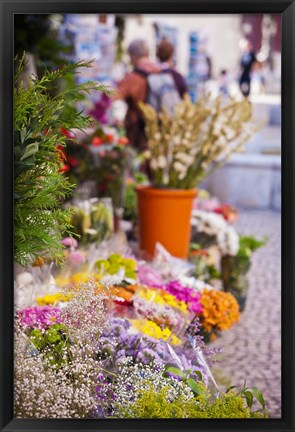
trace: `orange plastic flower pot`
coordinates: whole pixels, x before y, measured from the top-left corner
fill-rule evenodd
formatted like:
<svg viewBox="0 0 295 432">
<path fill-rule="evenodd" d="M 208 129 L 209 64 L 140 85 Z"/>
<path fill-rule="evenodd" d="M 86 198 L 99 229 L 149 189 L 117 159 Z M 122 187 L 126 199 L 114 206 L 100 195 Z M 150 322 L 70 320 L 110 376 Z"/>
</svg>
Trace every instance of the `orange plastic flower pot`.
<svg viewBox="0 0 295 432">
<path fill-rule="evenodd" d="M 147 252 L 152 257 L 155 252 L 155 246 L 157 242 L 161 243 L 172 255 L 181 258 L 186 258 L 188 254 L 191 230 L 191 223 L 190 223 L 193 201 L 197 194 L 197 189 L 184 190 L 172 189 L 158 189 L 146 186 L 141 186 L 136 189 L 137 193 L 139 218 L 139 239 L 141 251 Z"/>
</svg>

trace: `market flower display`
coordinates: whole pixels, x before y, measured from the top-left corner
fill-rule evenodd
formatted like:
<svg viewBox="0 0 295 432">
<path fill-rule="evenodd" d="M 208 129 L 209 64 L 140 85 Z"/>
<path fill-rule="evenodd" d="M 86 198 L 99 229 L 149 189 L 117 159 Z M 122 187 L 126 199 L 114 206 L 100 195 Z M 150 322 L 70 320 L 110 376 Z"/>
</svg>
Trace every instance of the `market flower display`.
<svg viewBox="0 0 295 432">
<path fill-rule="evenodd" d="M 98 90 L 104 92 L 102 107 L 108 105 L 109 88 L 105 85 L 87 82 L 65 89 L 52 98 L 56 80 L 67 77 L 81 66 L 89 67 L 91 63 L 81 61 L 44 74 L 43 78 L 31 77 L 28 86 L 19 85 L 16 79 L 15 130 L 15 197 L 16 201 L 15 228 L 15 261 L 23 267 L 16 276 L 16 297 L 14 328 L 14 417 L 24 419 L 56 418 L 71 419 L 148 418 L 262 418 L 268 415 L 263 396 L 255 387 L 220 389 L 211 371 L 217 350 L 205 342 L 206 333 L 216 335 L 239 321 L 239 305 L 233 296 L 192 276 L 194 265 L 186 260 L 174 257 L 158 242 L 154 262 L 144 263 L 134 245 L 128 244 L 123 232 L 114 233 L 117 218 L 123 213 L 125 187 L 134 154 L 124 133 L 120 128 L 100 126 L 71 155 L 70 142 L 78 136 L 71 129 L 81 130 L 92 124 L 89 118 L 74 112 L 72 102 L 80 100 L 83 93 Z M 222 104 L 220 99 L 193 104 L 186 95 L 171 117 L 165 112 L 157 113 L 145 104 L 141 105 L 145 121 L 149 149 L 146 153 L 154 187 L 193 189 L 211 169 L 225 162 L 234 151 L 238 151 L 246 139 L 252 134 L 251 105 L 247 100 Z M 215 242 L 222 256 L 247 255 L 261 243 L 245 237 L 238 253 L 238 236 L 220 215 L 194 210 L 192 223 L 195 233 Z M 89 197 L 61 205 L 74 187 L 75 180 L 85 180 L 88 170 L 97 193 L 105 199 L 90 198 L 92 191 L 81 192 Z M 262 407 L 253 411 L 252 403 L 255 397 Z M 94 115 L 105 120 L 100 109 Z M 220 212 L 228 218 L 226 208 Z"/>
<path fill-rule="evenodd" d="M 79 288 L 61 293 L 39 299 L 39 304 L 55 300 L 66 300 L 63 309 L 46 306 L 37 306 L 18 311 L 17 315 L 15 387 L 15 416 L 25 418 L 43 418 L 49 415 L 53 418 L 111 418 L 147 415 L 145 410 L 139 409 L 148 394 L 153 411 L 150 416 L 156 418 L 166 396 L 173 403 L 182 403 L 185 411 L 179 417 L 184 418 L 194 411 L 197 417 L 202 415 L 197 409 L 200 390 L 208 405 L 204 412 L 209 416 L 209 412 L 215 402 L 208 402 L 211 397 L 207 389 L 211 378 L 207 371 L 215 351 L 206 347 L 199 332 L 203 326 L 208 332 L 212 328 L 225 329 L 234 323 L 234 304 L 227 293 L 208 290 L 199 291 L 184 287 L 177 281 L 167 283 L 164 290 L 160 287 L 133 286 L 133 308 L 138 313 L 134 304 L 138 298 L 150 306 L 154 314 L 153 318 L 145 317 L 116 317 L 116 311 L 109 302 L 116 299 L 115 286 L 107 286 L 90 279 L 85 283 L 80 283 Z M 181 317 L 190 316 L 189 308 L 200 317 L 200 324 L 196 320 L 191 324 L 184 322 L 182 327 L 156 322 L 157 314 L 161 315 L 168 307 Z M 251 410 L 246 407 L 244 399 L 240 396 L 239 403 L 245 410 L 244 416 L 251 416 Z M 195 346 L 202 350 L 207 366 L 201 360 Z M 260 416 L 266 416 L 267 412 L 263 406 Z M 46 392 L 42 391 L 46 382 Z M 232 397 L 239 398 L 235 392 Z M 192 346 L 191 337 L 195 341 Z"/>
</svg>

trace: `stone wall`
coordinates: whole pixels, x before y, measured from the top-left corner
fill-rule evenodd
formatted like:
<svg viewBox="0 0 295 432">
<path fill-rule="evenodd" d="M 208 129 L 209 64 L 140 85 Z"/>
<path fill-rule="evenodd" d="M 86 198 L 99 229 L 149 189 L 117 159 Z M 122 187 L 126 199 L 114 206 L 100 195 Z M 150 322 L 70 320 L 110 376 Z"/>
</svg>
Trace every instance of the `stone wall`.
<svg viewBox="0 0 295 432">
<path fill-rule="evenodd" d="M 203 185 L 206 189 L 224 203 L 228 203 L 240 207 L 246 207 L 281 210 L 281 157 L 277 155 L 247 154 L 238 154 L 233 156 L 227 164 L 207 178 Z"/>
</svg>

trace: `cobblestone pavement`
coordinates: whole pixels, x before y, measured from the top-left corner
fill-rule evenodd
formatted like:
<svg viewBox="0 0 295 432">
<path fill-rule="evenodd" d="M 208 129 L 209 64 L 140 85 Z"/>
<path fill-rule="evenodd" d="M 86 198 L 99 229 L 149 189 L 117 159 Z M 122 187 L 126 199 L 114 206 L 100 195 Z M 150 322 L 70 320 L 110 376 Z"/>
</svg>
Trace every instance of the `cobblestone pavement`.
<svg viewBox="0 0 295 432">
<path fill-rule="evenodd" d="M 281 260 L 280 238 L 281 234 L 281 217 L 280 212 L 256 210 L 240 210 L 236 228 L 240 234 L 251 235 L 261 238 L 266 235 L 269 239 L 267 245 L 255 252 L 252 259 L 252 264 L 249 274 L 249 289 L 246 307 L 241 316 L 240 322 L 214 342 L 214 346 L 222 348 L 221 360 L 217 367 L 223 371 L 226 375 L 231 377 L 232 384 L 242 385 L 245 378 L 248 386 L 255 386 L 263 392 L 270 418 L 281 418 Z"/>
</svg>

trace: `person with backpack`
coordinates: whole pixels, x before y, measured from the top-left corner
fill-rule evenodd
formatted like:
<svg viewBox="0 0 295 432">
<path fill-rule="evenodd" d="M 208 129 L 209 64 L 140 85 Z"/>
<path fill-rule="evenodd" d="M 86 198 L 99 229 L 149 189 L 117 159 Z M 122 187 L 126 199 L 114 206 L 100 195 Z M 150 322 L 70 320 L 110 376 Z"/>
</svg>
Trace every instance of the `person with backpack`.
<svg viewBox="0 0 295 432">
<path fill-rule="evenodd" d="M 128 47 L 128 51 L 131 63 L 133 67 L 133 71 L 127 74 L 117 85 L 117 89 L 115 99 L 121 99 L 125 101 L 127 105 L 127 110 L 124 123 L 127 137 L 131 145 L 136 149 L 141 151 L 146 149 L 147 146 L 144 128 L 145 126 L 142 114 L 138 104 L 140 102 L 148 102 L 148 82 L 147 77 L 151 74 L 156 74 L 161 72 L 161 67 L 152 62 L 149 56 L 149 49 L 145 40 L 141 39 L 137 39 L 132 41 Z"/>
<path fill-rule="evenodd" d="M 166 38 L 162 38 L 161 42 L 157 45 L 157 52 L 156 54 L 158 59 L 159 59 L 163 74 L 164 73 L 170 73 L 173 79 L 180 98 L 183 98 L 184 94 L 188 92 L 187 86 L 184 78 L 173 66 L 174 62 L 173 58 L 174 52 L 174 47 L 172 43 Z"/>
<path fill-rule="evenodd" d="M 168 67 L 162 63 L 157 65 L 149 59 L 149 50 L 145 40 L 137 39 L 129 44 L 128 51 L 133 68 L 133 71 L 125 76 L 122 81 L 118 83 L 116 98 L 122 99 L 126 102 L 128 107 L 125 119 L 126 134 L 131 144 L 138 150 L 146 150 L 145 125 L 141 111 L 138 106 L 138 102 L 145 102 L 149 104 L 158 112 L 165 108 L 171 114 L 185 92 L 186 88 L 181 76 L 167 63 Z M 159 52 L 163 60 L 165 57 L 165 62 L 170 61 L 171 55 L 162 56 L 163 50 Z"/>
</svg>

